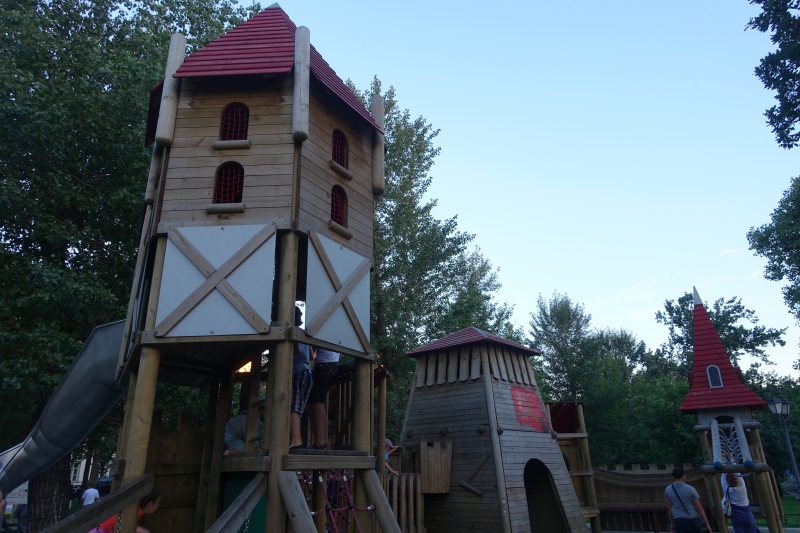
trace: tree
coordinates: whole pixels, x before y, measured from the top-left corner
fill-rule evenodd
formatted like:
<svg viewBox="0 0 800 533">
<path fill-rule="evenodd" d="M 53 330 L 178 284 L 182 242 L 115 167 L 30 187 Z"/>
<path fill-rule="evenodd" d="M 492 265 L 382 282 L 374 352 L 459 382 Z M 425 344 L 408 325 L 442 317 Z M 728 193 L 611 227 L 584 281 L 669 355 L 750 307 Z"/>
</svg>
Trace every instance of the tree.
<svg viewBox="0 0 800 533">
<path fill-rule="evenodd" d="M 458 230 L 457 218 L 438 219 L 432 212 L 438 202 L 425 196 L 433 178 L 428 174 L 441 150 L 434 144 L 439 131 L 422 117 L 413 118 L 409 110 L 400 108 L 393 86 L 384 91 L 377 76 L 365 92 L 347 83 L 366 105 L 376 93 L 384 97 L 386 150 L 385 169 L 386 192 L 375 201 L 374 268 L 371 280 L 371 341 L 380 361 L 394 373 L 387 392 L 388 413 L 387 430 L 392 437 L 398 437 L 403 422 L 415 361 L 405 357 L 405 353 L 423 344 L 462 328 L 472 325 L 521 340 L 520 332 L 509 322 L 512 308 L 494 301 L 493 296 L 500 287 L 495 269 L 479 250 L 467 250 L 473 236 Z"/>
<path fill-rule="evenodd" d="M 591 315 L 585 314 L 583 304 L 575 303 L 566 295 L 554 292 L 553 297 L 546 301 L 540 294 L 537 300 L 537 310 L 531 313 L 531 347 L 541 352 L 540 367 L 544 375 L 544 382 L 539 385 L 557 401 L 576 401 L 585 400 L 592 380 L 597 374 L 601 340 L 593 334 L 590 327 Z"/>
<path fill-rule="evenodd" d="M 741 299 L 734 296 L 727 300 L 721 298 L 716 300 L 712 306 L 706 306 L 709 317 L 733 363 L 737 365 L 741 356 L 745 354 L 752 356 L 767 364 L 771 364 L 766 350 L 767 346 L 786 345 L 782 337 L 787 329 L 767 328 L 759 324 L 755 311 L 748 309 L 741 303 Z M 662 345 L 663 352 L 676 366 L 683 375 L 692 368 L 693 358 L 693 319 L 694 311 L 693 294 L 686 293 L 675 301 L 665 300 L 665 310 L 656 312 L 656 322 L 669 326 L 668 341 Z"/>
<path fill-rule="evenodd" d="M 747 28 L 771 34 L 771 41 L 778 46 L 777 50 L 762 58 L 755 72 L 766 88 L 775 91 L 778 104 L 766 110 L 767 123 L 771 126 L 779 145 L 788 149 L 797 146 L 800 136 L 797 126 L 800 115 L 800 59 L 800 18 L 796 14 L 800 6 L 799 0 L 750 0 L 750 3 L 761 6 L 762 12 L 748 22 Z"/>
<path fill-rule="evenodd" d="M 0 445 L 4 449 L 24 438 L 93 327 L 125 316 L 141 219 L 141 204 L 150 156 L 143 143 L 148 91 L 162 77 L 170 32 L 180 29 L 187 32 L 192 48 L 200 45 L 250 13 L 221 0 L 140 0 L 132 2 L 117 0 L 10 0 L 0 5 L 0 160 L 0 401 Z M 63 514 L 65 488 L 57 472 L 54 483 L 44 482 L 47 472 L 31 481 L 31 494 L 45 495 L 43 501 L 54 502 L 50 510 L 31 508 L 30 529 L 37 531 Z"/>
<path fill-rule="evenodd" d="M 784 193 L 777 207 L 771 215 L 771 222 L 758 228 L 751 227 L 747 235 L 751 250 L 757 255 L 764 257 L 768 260 L 765 270 L 764 278 L 775 281 L 785 280 L 789 283 L 782 288 L 784 300 L 793 315 L 800 321 L 800 176 L 793 179 L 789 188 Z"/>
</svg>

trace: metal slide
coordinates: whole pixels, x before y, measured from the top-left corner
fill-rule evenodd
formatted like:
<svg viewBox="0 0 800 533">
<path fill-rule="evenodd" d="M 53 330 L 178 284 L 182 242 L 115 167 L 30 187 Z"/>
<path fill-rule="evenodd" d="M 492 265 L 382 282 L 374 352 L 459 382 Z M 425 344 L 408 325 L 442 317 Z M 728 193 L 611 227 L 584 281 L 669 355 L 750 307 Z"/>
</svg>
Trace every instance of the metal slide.
<svg viewBox="0 0 800 533">
<path fill-rule="evenodd" d="M 0 490 L 5 494 L 42 472 L 76 448 L 116 404 L 126 392 L 126 388 L 120 388 L 115 380 L 119 353 L 123 335 L 125 320 L 97 326 L 92 332 L 71 366 L 47 404 L 33 429 L 14 454 L 0 471 Z"/>
</svg>

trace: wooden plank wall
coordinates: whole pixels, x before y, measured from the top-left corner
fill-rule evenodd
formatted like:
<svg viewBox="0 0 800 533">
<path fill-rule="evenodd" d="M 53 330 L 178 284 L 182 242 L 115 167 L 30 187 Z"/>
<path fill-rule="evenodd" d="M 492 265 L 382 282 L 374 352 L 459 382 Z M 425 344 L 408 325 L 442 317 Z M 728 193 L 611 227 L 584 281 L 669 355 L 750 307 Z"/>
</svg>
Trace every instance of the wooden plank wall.
<svg viewBox="0 0 800 533">
<path fill-rule="evenodd" d="M 570 528 L 575 532 L 585 530 L 585 524 L 580 504 L 562 456 L 557 440 L 551 435 L 549 422 L 545 422 L 539 429 L 520 423 L 512 394 L 512 387 L 535 395 L 539 413 L 546 414 L 546 408 L 538 390 L 530 363 L 525 353 L 499 345 L 488 347 L 489 365 L 492 371 L 492 386 L 498 426 L 503 429 L 500 442 L 512 530 L 516 533 L 526 533 L 531 531 L 524 477 L 525 467 L 532 458 L 541 461 L 549 470 L 562 507 Z"/>
<path fill-rule="evenodd" d="M 161 427 L 161 413 L 154 413 L 146 464 L 145 473 L 154 475 L 155 485 L 161 492 L 161 501 L 158 511 L 153 515 L 142 520 L 142 525 L 154 533 L 169 533 L 177 531 L 193 531 L 203 448 L 204 433 L 197 430 L 197 420 L 195 416 L 180 413 L 176 429 L 165 429 Z"/>
<path fill-rule="evenodd" d="M 497 532 L 501 527 L 499 498 L 496 487 L 497 479 L 491 456 L 492 452 L 485 388 L 482 379 L 478 347 L 468 348 L 419 357 L 413 395 L 410 403 L 403 432 L 403 446 L 409 446 L 416 442 L 424 445 L 428 439 L 449 439 L 452 443 L 452 457 L 449 494 L 425 495 L 425 525 L 427 533 L 446 532 L 462 533 L 471 532 Z M 484 492 L 479 497 L 458 484 L 465 481 Z M 491 455 L 473 480 L 468 479 L 487 453 Z M 473 350 L 478 355 L 473 374 Z M 443 428 L 447 428 L 446 437 L 441 434 Z M 409 431 L 413 431 L 413 437 L 407 437 Z"/>
<path fill-rule="evenodd" d="M 170 152 L 168 170 L 162 204 L 160 222 L 187 221 L 202 221 L 211 222 L 221 219 L 261 219 L 290 216 L 294 142 L 291 133 L 292 110 L 292 76 L 286 75 L 273 78 L 242 79 L 233 84 L 211 79 L 196 81 L 184 80 L 181 85 L 173 143 Z M 216 170 L 223 162 L 236 161 L 242 165 L 245 173 L 243 195 L 246 211 L 240 214 L 208 215 L 205 206 L 212 202 Z M 219 139 L 222 112 L 226 106 L 235 102 L 243 103 L 249 107 L 249 130 L 250 148 L 239 150 L 214 150 L 213 143 Z"/>
<path fill-rule="evenodd" d="M 303 144 L 301 165 L 300 200 L 300 219 L 318 232 L 371 258 L 373 243 L 374 197 L 372 191 L 372 129 L 361 119 L 354 119 L 352 111 L 346 110 L 323 93 L 317 82 L 312 81 L 310 95 L 310 114 L 309 137 Z M 353 234 L 352 239 L 347 239 L 329 229 L 331 189 L 335 184 L 344 188 L 348 201 L 348 228 Z M 353 179 L 348 181 L 331 169 L 329 163 L 332 158 L 332 136 L 335 129 L 341 130 L 347 136 L 349 151 L 349 169 L 353 174 Z"/>
</svg>

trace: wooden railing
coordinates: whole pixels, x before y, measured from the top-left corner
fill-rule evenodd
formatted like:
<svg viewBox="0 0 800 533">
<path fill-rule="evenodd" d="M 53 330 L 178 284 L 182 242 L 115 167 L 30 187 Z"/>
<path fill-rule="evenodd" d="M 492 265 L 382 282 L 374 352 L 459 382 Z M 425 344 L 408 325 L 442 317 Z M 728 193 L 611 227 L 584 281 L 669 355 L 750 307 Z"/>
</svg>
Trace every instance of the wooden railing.
<svg viewBox="0 0 800 533">
<path fill-rule="evenodd" d="M 403 533 L 424 533 L 424 507 L 421 482 L 421 474 L 411 473 L 403 473 L 399 475 L 389 474 L 377 474 L 395 517 Z"/>
<path fill-rule="evenodd" d="M 42 533 L 71 533 L 92 530 L 111 517 L 118 514 L 123 510 L 150 492 L 154 485 L 153 475 L 144 475 L 112 492 L 97 503 L 85 507 L 76 513 L 43 530 Z"/>
</svg>

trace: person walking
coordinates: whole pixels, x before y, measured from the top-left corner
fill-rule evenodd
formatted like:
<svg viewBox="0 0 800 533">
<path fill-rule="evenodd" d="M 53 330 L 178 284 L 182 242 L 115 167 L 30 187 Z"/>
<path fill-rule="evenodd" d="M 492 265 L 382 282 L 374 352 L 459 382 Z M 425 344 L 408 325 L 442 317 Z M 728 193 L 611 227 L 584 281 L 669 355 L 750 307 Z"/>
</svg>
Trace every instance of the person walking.
<svg viewBox="0 0 800 533">
<path fill-rule="evenodd" d="M 750 508 L 746 485 L 741 477 L 734 473 L 728 473 L 721 476 L 721 481 L 724 497 L 730 502 L 731 508 L 730 517 L 735 533 L 759 533 L 754 516 Z"/>
<path fill-rule="evenodd" d="M 81 498 L 82 507 L 85 507 L 94 503 L 100 499 L 99 491 L 96 489 L 95 484 L 89 484 L 89 486 L 84 492 Z"/>
<path fill-rule="evenodd" d="M 700 501 L 699 495 L 695 488 L 690 485 L 686 484 L 686 476 L 682 467 L 674 467 L 672 474 L 675 481 L 665 489 L 665 497 L 670 525 L 672 533 L 704 533 L 699 526 L 698 521 L 703 524 L 708 533 L 712 530 Z"/>
</svg>

